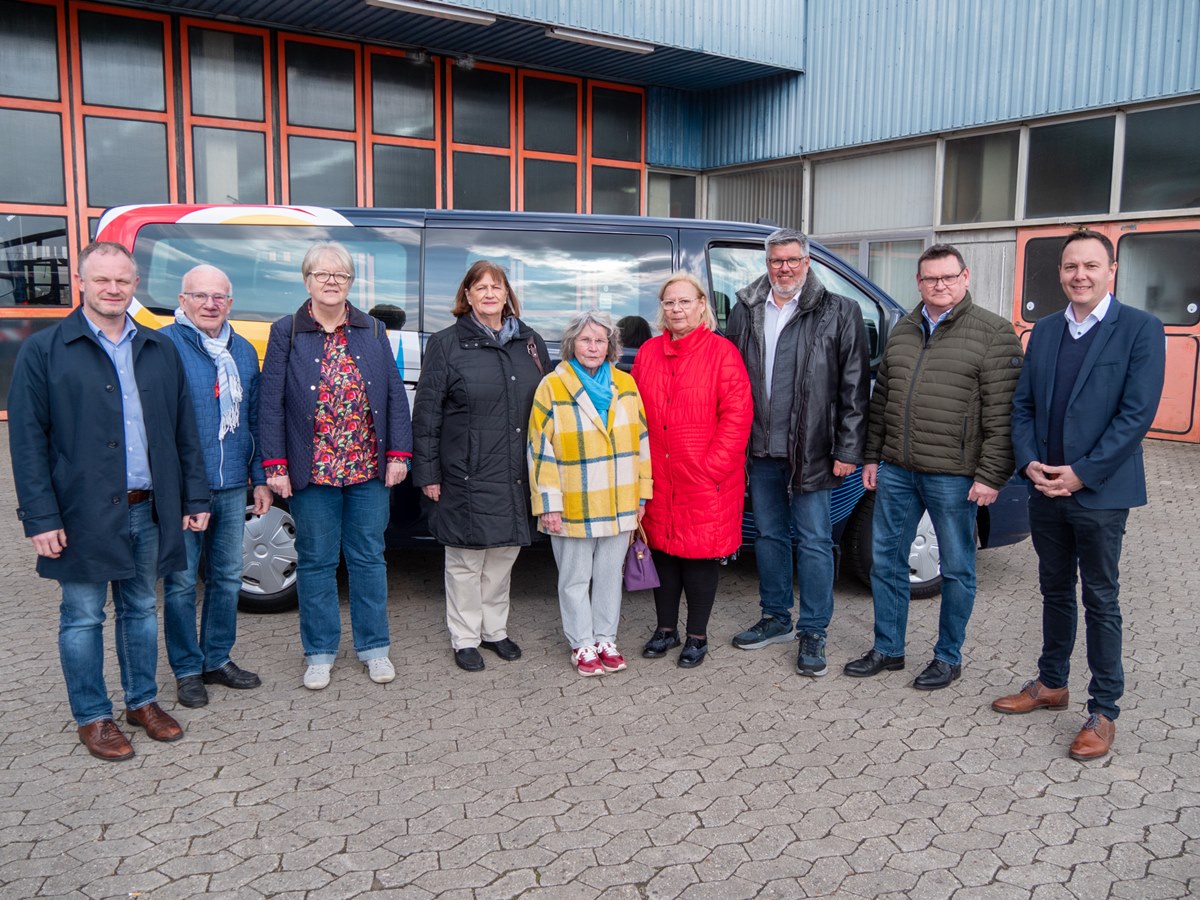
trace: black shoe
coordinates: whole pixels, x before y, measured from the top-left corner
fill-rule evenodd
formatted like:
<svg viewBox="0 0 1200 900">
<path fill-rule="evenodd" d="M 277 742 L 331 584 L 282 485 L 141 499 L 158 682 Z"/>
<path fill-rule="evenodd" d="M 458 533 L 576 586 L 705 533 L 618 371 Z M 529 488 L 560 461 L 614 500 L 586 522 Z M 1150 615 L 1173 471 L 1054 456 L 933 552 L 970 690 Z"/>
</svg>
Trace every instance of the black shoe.
<svg viewBox="0 0 1200 900">
<path fill-rule="evenodd" d="M 861 678 L 873 676 L 884 670 L 890 671 L 901 670 L 905 667 L 905 656 L 886 656 L 871 648 L 864 656 L 845 665 L 843 671 L 846 676 Z"/>
<path fill-rule="evenodd" d="M 678 659 L 678 666 L 682 668 L 693 668 L 702 664 L 708 648 L 707 640 L 688 636 Z"/>
<path fill-rule="evenodd" d="M 465 648 L 454 650 L 455 663 L 462 669 L 466 671 L 473 672 L 481 671 L 486 667 L 483 659 L 477 648 L 473 647 Z"/>
<path fill-rule="evenodd" d="M 680 639 L 677 631 L 667 631 L 660 628 L 656 630 L 649 641 L 645 644 L 642 654 L 643 658 L 661 658 L 671 649 L 680 646 Z"/>
<path fill-rule="evenodd" d="M 202 673 L 202 679 L 205 684 L 219 684 L 234 689 L 241 690 L 252 689 L 261 686 L 261 680 L 257 674 L 242 669 L 230 660 L 220 668 Z"/>
<path fill-rule="evenodd" d="M 916 677 L 913 683 L 915 689 L 928 691 L 942 689 L 961 677 L 961 665 L 951 665 L 941 660 L 933 659 L 922 673 Z"/>
<path fill-rule="evenodd" d="M 206 688 L 200 675 L 192 675 L 177 679 L 177 700 L 183 707 L 194 708 L 206 706 L 209 700 Z"/>
<path fill-rule="evenodd" d="M 516 643 L 506 637 L 497 641 L 493 641 L 481 640 L 480 647 L 487 649 L 495 653 L 502 659 L 508 661 L 512 661 L 518 659 L 522 656 L 522 650 Z"/>
</svg>

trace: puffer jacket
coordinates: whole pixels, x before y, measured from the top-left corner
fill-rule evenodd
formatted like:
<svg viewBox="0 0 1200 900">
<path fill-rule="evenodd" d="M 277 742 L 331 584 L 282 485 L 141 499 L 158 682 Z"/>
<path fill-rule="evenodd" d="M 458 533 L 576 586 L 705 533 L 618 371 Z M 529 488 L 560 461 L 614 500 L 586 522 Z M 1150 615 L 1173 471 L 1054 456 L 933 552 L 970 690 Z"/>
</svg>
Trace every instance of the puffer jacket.
<svg viewBox="0 0 1200 900">
<path fill-rule="evenodd" d="M 862 464 L 869 396 L 870 359 L 861 310 L 855 301 L 827 291 L 811 269 L 800 295 L 800 309 L 784 327 L 778 342 L 802 340 L 806 344 L 803 358 L 794 373 L 794 401 L 787 424 L 791 486 L 793 491 L 810 492 L 837 488 L 844 480 L 833 474 L 833 461 Z M 766 427 L 768 417 L 764 381 L 764 333 L 765 305 L 772 291 L 766 274 L 737 292 L 737 302 L 729 316 L 726 332 L 743 357 L 749 376 L 755 404 L 754 429 Z"/>
<path fill-rule="evenodd" d="M 740 544 L 745 482 L 744 456 L 754 413 L 748 376 L 740 356 L 733 344 L 702 325 L 678 341 L 664 333 L 640 347 L 632 371 L 645 407 L 649 437 L 654 497 L 647 503 L 643 523 L 650 547 L 680 557 L 699 560 L 730 555 Z"/>
<path fill-rule="evenodd" d="M 532 532 L 526 454 L 528 425 L 534 394 L 543 376 L 528 350 L 531 337 L 543 368 L 549 370 L 549 353 L 542 338 L 520 319 L 516 336 L 503 346 L 463 316 L 456 323 L 432 336 L 427 345 L 415 397 L 413 417 L 414 447 L 413 477 L 415 486 L 441 485 L 440 501 L 421 501 L 428 514 L 430 532 L 442 545 L 475 549 L 529 545 Z"/>
<path fill-rule="evenodd" d="M 866 456 L 868 463 L 887 462 L 913 471 L 968 476 L 980 483 L 999 490 L 1014 472 L 1014 457 L 1011 442 L 1012 397 L 1022 368 L 1023 350 L 1010 321 L 974 305 L 969 291 L 927 339 L 921 304 L 902 319 L 891 333 L 878 371 L 871 403 Z"/>
</svg>

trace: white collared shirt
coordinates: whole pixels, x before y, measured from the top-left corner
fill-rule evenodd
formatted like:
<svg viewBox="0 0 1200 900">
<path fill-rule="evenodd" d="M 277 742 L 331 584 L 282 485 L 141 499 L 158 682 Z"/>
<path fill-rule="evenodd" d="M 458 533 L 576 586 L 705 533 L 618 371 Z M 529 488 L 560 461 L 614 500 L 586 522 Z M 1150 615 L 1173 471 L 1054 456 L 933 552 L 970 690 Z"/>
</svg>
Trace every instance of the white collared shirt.
<svg viewBox="0 0 1200 900">
<path fill-rule="evenodd" d="M 1068 303 L 1064 313 L 1072 338 L 1076 340 L 1082 337 L 1093 327 L 1101 322 L 1111 305 L 1112 294 L 1108 293 L 1082 322 L 1076 322 L 1072 305 Z"/>
<path fill-rule="evenodd" d="M 800 291 L 780 308 L 775 302 L 773 293 L 766 299 L 764 323 L 764 392 L 767 400 L 770 400 L 776 350 L 779 335 L 798 309 Z"/>
</svg>

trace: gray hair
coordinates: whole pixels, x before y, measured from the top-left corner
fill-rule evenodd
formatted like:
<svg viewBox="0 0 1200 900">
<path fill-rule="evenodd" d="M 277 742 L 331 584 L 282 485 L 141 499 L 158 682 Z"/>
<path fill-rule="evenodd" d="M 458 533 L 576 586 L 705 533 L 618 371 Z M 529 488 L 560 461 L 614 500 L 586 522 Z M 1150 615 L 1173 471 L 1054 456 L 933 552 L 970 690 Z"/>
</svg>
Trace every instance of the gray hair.
<svg viewBox="0 0 1200 900">
<path fill-rule="evenodd" d="M 207 264 L 199 264 L 185 273 L 182 279 L 180 292 L 184 293 L 191 280 L 195 277 L 204 274 L 208 274 L 221 277 L 226 286 L 226 293 L 232 295 L 232 283 L 226 273 L 217 267 Z"/>
<path fill-rule="evenodd" d="M 614 362 L 620 357 L 622 350 L 620 332 L 609 313 L 593 308 L 573 314 L 561 336 L 560 354 L 562 361 L 568 362 L 576 358 L 575 343 L 581 332 L 590 324 L 598 325 L 608 333 L 608 351 L 606 359 L 610 363 Z"/>
<path fill-rule="evenodd" d="M 343 270 L 351 275 L 351 284 L 356 276 L 356 269 L 351 255 L 344 245 L 335 241 L 320 241 L 312 244 L 304 255 L 301 265 L 302 276 L 306 279 L 314 270 L 317 263 L 321 258 L 327 256 L 336 260 Z"/>
<path fill-rule="evenodd" d="M 769 252 L 771 247 L 793 243 L 798 243 L 801 247 L 802 256 L 809 256 L 809 241 L 808 236 L 799 230 L 784 228 L 780 228 L 768 235 L 765 241 L 765 250 Z"/>
</svg>

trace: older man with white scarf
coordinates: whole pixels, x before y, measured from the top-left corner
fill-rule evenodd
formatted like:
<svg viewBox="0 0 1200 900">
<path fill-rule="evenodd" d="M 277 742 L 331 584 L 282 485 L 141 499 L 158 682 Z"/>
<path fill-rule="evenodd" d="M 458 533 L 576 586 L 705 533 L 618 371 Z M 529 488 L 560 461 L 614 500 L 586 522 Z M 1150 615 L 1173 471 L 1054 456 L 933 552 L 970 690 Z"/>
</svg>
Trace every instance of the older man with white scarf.
<svg viewBox="0 0 1200 900">
<path fill-rule="evenodd" d="M 243 564 L 242 553 L 247 484 L 253 483 L 254 513 L 264 515 L 272 503 L 257 442 L 257 401 L 260 373 L 256 352 L 247 340 L 235 334 L 227 321 L 232 304 L 232 286 L 226 274 L 211 265 L 199 265 L 184 275 L 174 323 L 163 329 L 181 356 L 197 421 L 212 500 L 212 514 L 207 531 L 186 533 L 188 567 L 164 578 L 164 632 L 169 661 L 177 682 L 177 697 L 182 706 L 197 707 L 208 704 L 207 684 L 220 684 L 233 689 L 252 689 L 262 684 L 258 676 L 237 666 L 229 657 L 236 639 L 237 604 Z M 197 570 L 203 550 L 205 595 L 197 633 Z"/>
</svg>

